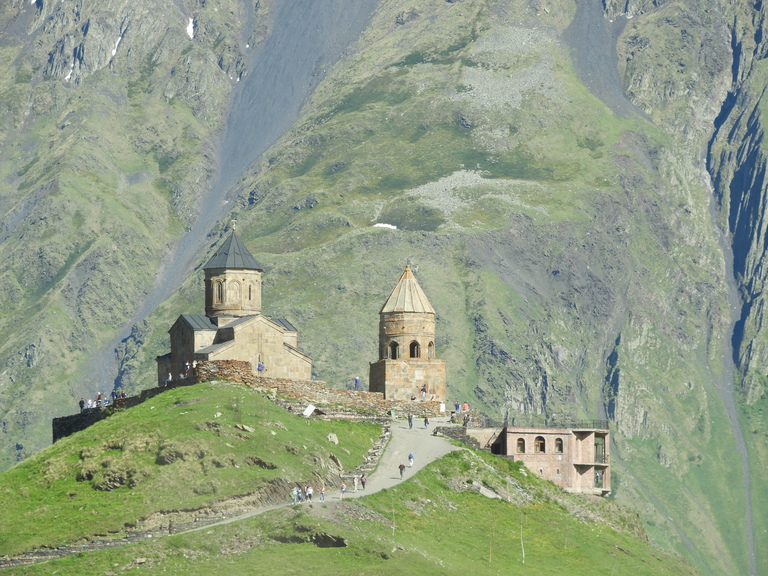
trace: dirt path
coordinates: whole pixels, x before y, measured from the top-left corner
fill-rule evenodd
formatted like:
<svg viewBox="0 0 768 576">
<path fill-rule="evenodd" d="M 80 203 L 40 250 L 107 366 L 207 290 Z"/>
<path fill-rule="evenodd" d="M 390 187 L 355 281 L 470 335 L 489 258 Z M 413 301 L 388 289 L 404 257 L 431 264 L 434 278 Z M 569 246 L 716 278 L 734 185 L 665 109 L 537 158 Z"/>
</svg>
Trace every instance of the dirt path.
<svg viewBox="0 0 768 576">
<path fill-rule="evenodd" d="M 381 457 L 375 471 L 369 475 L 369 481 L 364 491 L 360 485 L 356 493 L 351 482 L 347 482 L 347 490 L 344 500 L 352 499 L 392 487 L 413 475 L 430 463 L 450 452 L 461 448 L 450 443 L 446 438 L 432 435 L 435 427 L 449 425 L 449 417 L 431 418 L 429 426 L 425 427 L 422 420 L 414 419 L 413 428 L 409 428 L 407 421 L 394 421 L 391 426 L 391 438 Z M 238 521 L 275 509 L 293 505 L 288 494 L 285 503 L 254 509 L 242 514 L 216 522 L 176 533 L 188 533 Z M 338 487 L 329 487 L 325 499 L 326 505 L 342 502 Z M 403 480 L 401 480 L 398 465 L 404 463 L 406 467 Z M 411 452 L 415 455 L 413 467 L 408 467 L 408 456 Z M 313 504 L 319 504 L 317 491 Z"/>
</svg>

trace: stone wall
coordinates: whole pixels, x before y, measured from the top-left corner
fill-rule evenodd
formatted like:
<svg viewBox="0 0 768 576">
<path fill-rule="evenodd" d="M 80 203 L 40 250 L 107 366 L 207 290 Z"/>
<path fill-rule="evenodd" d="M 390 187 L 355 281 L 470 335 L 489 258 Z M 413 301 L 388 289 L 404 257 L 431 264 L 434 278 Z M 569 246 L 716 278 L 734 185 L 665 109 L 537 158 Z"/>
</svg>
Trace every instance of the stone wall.
<svg viewBox="0 0 768 576">
<path fill-rule="evenodd" d="M 59 439 L 70 435 L 78 431 L 86 429 L 95 423 L 108 417 L 109 413 L 101 408 L 87 408 L 80 413 L 68 416 L 53 419 L 52 424 L 52 441 L 55 442 Z"/>
<path fill-rule="evenodd" d="M 250 362 L 235 360 L 219 360 L 219 361 L 200 362 L 196 367 L 194 376 L 198 382 L 217 380 L 226 380 L 232 382 L 241 383 L 254 388 L 256 378 L 253 373 L 253 369 Z"/>
<path fill-rule="evenodd" d="M 445 405 L 435 401 L 385 400 L 384 395 L 380 393 L 326 388 L 325 383 L 317 381 L 301 381 L 273 378 L 263 378 L 255 377 L 255 387 L 288 398 L 293 399 L 305 405 L 311 404 L 317 407 L 329 408 L 340 407 L 360 413 L 366 413 L 384 416 L 393 413 L 398 416 L 402 417 L 410 413 L 416 416 L 436 416 L 442 414 L 440 410 Z"/>
<path fill-rule="evenodd" d="M 373 392 L 383 392 L 388 400 L 408 400 L 413 397 L 420 398 L 422 386 L 427 388 L 427 399 L 445 403 L 447 397 L 446 390 L 446 380 L 445 361 L 436 359 L 410 358 L 403 359 L 383 359 L 371 364 L 369 370 L 369 389 Z"/>
</svg>

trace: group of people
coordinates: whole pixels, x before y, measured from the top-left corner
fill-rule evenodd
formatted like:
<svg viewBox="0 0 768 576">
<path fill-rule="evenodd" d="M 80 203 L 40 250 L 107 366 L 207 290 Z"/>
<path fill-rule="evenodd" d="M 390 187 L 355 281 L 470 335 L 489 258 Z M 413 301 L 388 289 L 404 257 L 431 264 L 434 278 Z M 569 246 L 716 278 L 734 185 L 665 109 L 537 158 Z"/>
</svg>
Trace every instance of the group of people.
<svg viewBox="0 0 768 576">
<path fill-rule="evenodd" d="M 312 487 L 307 484 L 303 489 L 299 484 L 292 489 L 291 493 L 293 504 L 299 504 L 305 502 L 311 503 L 314 491 Z M 359 476 L 355 474 L 352 479 L 354 493 L 358 491 L 358 485 L 364 491 L 369 478 L 364 474 Z M 324 485 L 319 489 L 319 502 L 325 502 L 326 489 Z M 340 499 L 344 499 L 347 488 L 346 484 L 343 480 L 340 485 Z"/>
<path fill-rule="evenodd" d="M 413 423 L 414 419 L 413 414 L 410 413 L 407 415 L 407 419 L 410 430 L 411 429 L 413 428 Z M 430 424 L 428 415 L 424 415 L 423 422 L 425 428 L 428 428 L 429 424 Z"/>
<path fill-rule="evenodd" d="M 300 484 L 292 488 L 291 494 L 293 500 L 293 504 L 303 503 L 304 501 L 311 503 L 314 492 L 314 490 L 310 485 L 306 485 L 303 489 Z M 323 503 L 326 491 L 325 486 L 321 486 L 319 493 L 319 501 Z"/>
<path fill-rule="evenodd" d="M 108 406 L 110 402 L 106 395 L 102 396 L 102 392 L 98 392 L 95 399 L 85 399 L 81 397 L 78 403 L 81 414 L 85 409 L 98 408 Z M 118 392 L 113 389 L 110 395 L 112 403 L 119 398 L 126 398 L 125 392 Z"/>
<path fill-rule="evenodd" d="M 457 400 L 454 405 L 455 407 L 455 411 L 456 413 L 467 412 L 469 411 L 469 406 L 467 402 L 465 401 L 461 406 Z"/>
<path fill-rule="evenodd" d="M 183 370 L 179 373 L 178 377 L 179 381 L 192 376 L 196 373 L 195 372 L 197 365 L 197 361 L 193 360 L 192 362 L 185 362 Z M 164 385 L 167 386 L 173 381 L 173 376 L 171 372 L 168 372 Z"/>
</svg>

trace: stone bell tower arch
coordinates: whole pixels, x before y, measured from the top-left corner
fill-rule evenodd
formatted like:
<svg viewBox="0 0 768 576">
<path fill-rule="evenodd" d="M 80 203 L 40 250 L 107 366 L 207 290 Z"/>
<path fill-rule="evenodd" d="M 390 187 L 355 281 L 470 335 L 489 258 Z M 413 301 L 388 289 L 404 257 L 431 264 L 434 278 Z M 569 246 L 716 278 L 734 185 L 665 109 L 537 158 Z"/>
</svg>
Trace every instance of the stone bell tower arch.
<svg viewBox="0 0 768 576">
<path fill-rule="evenodd" d="M 370 392 L 382 392 L 387 399 L 406 400 L 413 398 L 444 402 L 446 398 L 446 384 L 445 361 L 435 358 L 435 312 L 410 267 L 408 265 L 380 312 L 379 331 L 379 360 L 370 365 L 369 388 Z"/>
</svg>

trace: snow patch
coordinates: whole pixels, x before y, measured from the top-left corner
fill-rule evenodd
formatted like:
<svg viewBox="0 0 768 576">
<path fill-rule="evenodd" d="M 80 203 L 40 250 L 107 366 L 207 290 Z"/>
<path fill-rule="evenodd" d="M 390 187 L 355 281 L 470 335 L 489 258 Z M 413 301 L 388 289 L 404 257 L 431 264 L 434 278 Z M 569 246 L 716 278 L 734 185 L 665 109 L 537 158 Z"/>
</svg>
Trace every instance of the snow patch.
<svg viewBox="0 0 768 576">
<path fill-rule="evenodd" d="M 392 229 L 397 230 L 397 226 L 385 223 L 377 223 L 372 226 L 374 227 L 379 227 Z"/>
<path fill-rule="evenodd" d="M 122 35 L 120 36 L 119 36 L 111 53 L 113 57 L 116 55 L 117 49 L 122 39 Z"/>
<path fill-rule="evenodd" d="M 193 18 L 189 18 L 189 22 L 186 31 L 190 39 L 194 39 L 194 20 Z"/>
<path fill-rule="evenodd" d="M 64 79 L 64 81 L 69 81 L 71 77 L 74 66 L 74 62 L 70 65 L 70 69 L 69 72 Z"/>
</svg>

